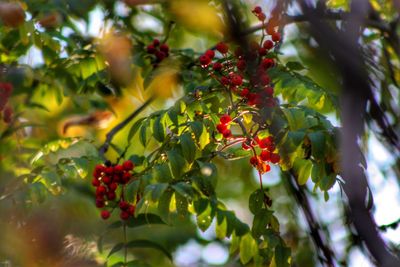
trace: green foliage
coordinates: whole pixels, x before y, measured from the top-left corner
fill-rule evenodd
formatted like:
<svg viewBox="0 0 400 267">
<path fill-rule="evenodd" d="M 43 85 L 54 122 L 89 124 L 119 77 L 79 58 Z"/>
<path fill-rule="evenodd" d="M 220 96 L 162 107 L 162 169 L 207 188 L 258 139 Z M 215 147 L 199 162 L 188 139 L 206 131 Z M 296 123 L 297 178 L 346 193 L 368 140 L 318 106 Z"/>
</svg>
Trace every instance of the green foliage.
<svg viewBox="0 0 400 267">
<path fill-rule="evenodd" d="M 243 265 L 266 266 L 290 266 L 292 253 L 282 236 L 277 213 L 265 188 L 255 190 L 249 169 L 242 173 L 252 155 L 260 149 L 244 151 L 240 144 L 248 138 L 273 136 L 276 147 L 275 152 L 280 156 L 279 167 L 295 176 L 300 185 L 305 185 L 310 177 L 316 191 L 319 187 L 326 199 L 338 176 L 337 130 L 324 115 L 338 112 L 338 97 L 303 74 L 306 69 L 301 62 L 289 61 L 284 67 L 280 63 L 274 50 L 267 55 L 277 60 L 278 66 L 267 70 L 273 82 L 276 105 L 261 107 L 246 104 L 244 100 L 224 87 L 198 65 L 198 56 L 207 47 L 196 44 L 191 48 L 185 42 L 194 36 L 182 25 L 170 23 L 169 16 L 175 15 L 168 4 L 157 4 L 156 8 L 126 7 L 128 14 L 119 14 L 113 1 L 24 1 L 32 18 L 16 28 L 0 26 L 0 59 L 6 70 L 0 78 L 14 85 L 12 101 L 17 110 L 15 124 L 0 126 L 0 153 L 20 147 L 21 156 L 0 164 L 8 172 L 22 185 L 25 202 L 36 206 L 55 196 L 62 197 L 70 191 L 77 191 L 94 203 L 93 189 L 89 185 L 95 165 L 103 162 L 104 155 L 99 154 L 100 140 L 96 134 L 102 123 L 90 114 L 95 111 L 109 110 L 120 120 L 135 109 L 134 104 L 118 103 L 118 99 L 135 99 L 135 103 L 150 96 L 152 85 L 170 69 L 178 68 L 176 81 L 161 83 L 159 91 L 172 91 L 170 100 L 159 96 L 151 111 L 144 112 L 130 124 L 126 132 L 121 131 L 122 138 L 114 138 L 106 155 L 115 163 L 129 158 L 135 165 L 134 178 L 120 189 L 127 201 L 136 207 L 134 218 L 126 222 L 116 221 L 110 225 L 99 241 L 98 256 L 108 262 L 108 266 L 147 266 L 135 251 L 139 248 L 159 251 L 172 261 L 171 253 L 177 246 L 193 237 L 200 238 L 191 232 L 184 241 L 177 241 L 171 246 L 165 234 L 148 233 L 149 238 L 140 236 L 143 228 L 172 226 L 180 230 L 183 224 L 205 231 L 215 222 L 215 235 L 220 241 L 229 243 L 231 258 L 238 258 Z M 115 35 L 122 34 L 131 42 L 127 53 L 116 59 L 124 48 L 118 46 L 109 53 L 103 51 L 107 37 L 98 39 L 84 34 L 79 30 L 78 23 L 89 23 L 94 8 L 104 16 L 104 20 L 115 28 Z M 69 113 L 80 114 L 77 125 L 85 129 L 85 138 L 63 138 L 56 128 L 57 122 L 69 118 Z M 168 59 L 156 66 L 145 48 L 154 37 L 171 45 Z M 246 225 L 241 213 L 230 210 L 230 197 L 220 195 L 233 194 L 236 189 L 239 196 L 247 199 L 253 222 Z M 131 84 L 126 85 L 115 78 L 113 59 L 123 66 L 122 59 L 128 59 L 127 68 L 132 79 Z M 237 140 L 223 138 L 216 127 L 222 114 L 232 115 L 231 131 Z M 40 17 L 55 12 L 60 15 L 60 24 L 53 27 L 40 26 Z M 33 64 L 19 64 L 34 48 L 40 51 L 40 62 Z M 132 23 L 149 16 L 160 28 L 148 30 Z M 110 233 L 121 229 L 128 232 L 128 241 L 123 242 Z M 202 38 L 209 48 L 218 41 L 205 34 Z M 328 4 L 336 8 L 346 7 L 346 1 L 329 1 Z M 9 161 L 18 162 L 21 168 L 14 170 L 6 166 Z M 126 250 L 133 260 L 129 261 L 121 258 Z M 108 254 L 103 254 L 103 242 L 106 242 Z M 154 264 L 172 264 L 152 259 Z M 234 59 L 219 57 L 220 62 Z M 19 136 L 26 138 L 20 145 Z"/>
</svg>

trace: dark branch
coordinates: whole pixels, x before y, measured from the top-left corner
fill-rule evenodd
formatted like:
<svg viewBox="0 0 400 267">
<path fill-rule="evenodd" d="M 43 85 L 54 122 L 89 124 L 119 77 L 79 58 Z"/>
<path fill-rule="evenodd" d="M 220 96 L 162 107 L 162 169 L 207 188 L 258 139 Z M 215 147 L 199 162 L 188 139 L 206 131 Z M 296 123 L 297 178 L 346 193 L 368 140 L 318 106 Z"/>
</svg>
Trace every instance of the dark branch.
<svg viewBox="0 0 400 267">
<path fill-rule="evenodd" d="M 138 108 L 133 112 L 124 120 L 120 123 L 115 126 L 111 131 L 107 133 L 105 142 L 104 143 L 99 149 L 99 153 L 102 158 L 104 158 L 104 155 L 107 151 L 109 147 L 114 136 L 128 124 L 144 110 L 155 98 L 154 96 L 153 96 L 148 99 Z"/>
<path fill-rule="evenodd" d="M 309 202 L 306 194 L 303 188 L 297 185 L 296 180 L 294 173 L 289 174 L 288 173 L 284 180 L 287 184 L 287 188 L 290 192 L 295 198 L 298 204 L 302 210 L 306 219 L 310 232 L 311 237 L 314 243 L 317 250 L 319 260 L 324 266 L 331 267 L 335 266 L 334 261 L 335 256 L 333 251 L 330 247 L 328 243 L 324 239 L 320 230 L 322 228 L 312 210 L 311 206 Z"/>
<path fill-rule="evenodd" d="M 341 93 L 341 113 L 343 128 L 341 142 L 342 168 L 342 176 L 345 182 L 343 187 L 348 199 L 351 219 L 358 233 L 371 254 L 380 266 L 389 267 L 400 266 L 400 260 L 390 252 L 378 231 L 374 218 L 365 205 L 368 191 L 368 182 L 364 172 L 360 165 L 361 153 L 357 140 L 363 135 L 368 96 L 373 96 L 369 76 L 366 70 L 365 61 L 361 53 L 358 41 L 363 26 L 368 13 L 368 1 L 352 1 L 352 13 L 343 29 L 334 29 L 321 18 L 321 14 L 303 1 L 298 1 L 303 11 L 310 23 L 310 32 L 326 55 L 332 55 L 326 59 L 331 61 L 332 66 L 337 67 L 343 81 Z"/>
</svg>

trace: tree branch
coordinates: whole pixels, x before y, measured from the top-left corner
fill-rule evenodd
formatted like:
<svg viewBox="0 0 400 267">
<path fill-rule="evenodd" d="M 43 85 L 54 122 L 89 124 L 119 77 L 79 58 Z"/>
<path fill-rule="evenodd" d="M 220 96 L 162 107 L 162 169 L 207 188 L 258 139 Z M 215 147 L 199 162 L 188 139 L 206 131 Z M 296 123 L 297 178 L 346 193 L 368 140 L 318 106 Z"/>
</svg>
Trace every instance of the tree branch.
<svg viewBox="0 0 400 267">
<path fill-rule="evenodd" d="M 367 101 L 372 92 L 370 81 L 360 49 L 358 41 L 361 29 L 365 23 L 365 18 L 368 13 L 368 1 L 353 1 L 350 15 L 344 30 L 334 29 L 321 18 L 321 14 L 304 1 L 298 0 L 299 4 L 310 23 L 310 30 L 311 34 L 319 44 L 320 48 L 326 55 L 331 64 L 337 68 L 342 80 L 341 103 L 342 107 L 341 113 L 343 128 L 341 142 L 342 168 L 342 176 L 345 182 L 343 188 L 347 196 L 350 209 L 350 216 L 357 231 L 371 254 L 379 265 L 385 267 L 391 267 L 400 266 L 400 260 L 391 253 L 379 233 L 373 216 L 365 206 L 368 189 L 368 182 L 364 172 L 360 165 L 361 154 L 357 140 L 363 135 Z"/>
<path fill-rule="evenodd" d="M 287 188 L 290 192 L 295 198 L 298 204 L 302 210 L 306 219 L 310 232 L 311 237 L 314 243 L 318 253 L 318 257 L 322 265 L 329 267 L 335 267 L 334 260 L 335 256 L 333 251 L 330 247 L 328 243 L 324 239 L 320 231 L 321 227 L 316 218 L 312 210 L 311 206 L 309 202 L 306 194 L 303 188 L 297 185 L 295 173 L 291 172 L 288 173 L 284 180 L 286 181 Z"/>
<path fill-rule="evenodd" d="M 109 147 L 114 136 L 128 124 L 146 108 L 155 98 L 156 97 L 152 96 L 150 98 L 145 101 L 142 105 L 133 112 L 124 120 L 120 123 L 115 126 L 111 131 L 107 133 L 105 142 L 103 144 L 99 149 L 99 153 L 102 158 L 104 158 L 104 155 L 107 151 Z"/>
<path fill-rule="evenodd" d="M 346 21 L 350 19 L 351 15 L 349 12 L 339 12 L 327 11 L 322 14 L 317 14 L 316 18 L 323 20 L 335 20 Z M 294 23 L 311 22 L 308 16 L 303 14 L 295 15 L 286 15 L 288 14 L 282 16 L 280 23 L 281 26 L 283 26 Z M 390 33 L 391 29 L 390 24 L 386 23 L 381 20 L 369 19 L 365 19 L 365 26 L 377 29 L 385 33 Z M 264 25 L 260 24 L 251 27 L 247 29 L 242 32 L 243 35 L 247 35 L 262 29 Z"/>
</svg>

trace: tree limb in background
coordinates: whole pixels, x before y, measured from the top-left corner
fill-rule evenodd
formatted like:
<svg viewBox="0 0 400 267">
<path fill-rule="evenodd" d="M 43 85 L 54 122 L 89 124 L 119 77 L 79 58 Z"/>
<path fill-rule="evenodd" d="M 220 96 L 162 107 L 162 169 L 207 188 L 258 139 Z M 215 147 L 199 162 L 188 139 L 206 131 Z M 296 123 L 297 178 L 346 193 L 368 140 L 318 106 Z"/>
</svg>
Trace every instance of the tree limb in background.
<svg viewBox="0 0 400 267">
<path fill-rule="evenodd" d="M 328 59 L 337 69 L 343 80 L 341 96 L 341 116 L 343 127 L 341 144 L 342 162 L 342 175 L 345 182 L 343 187 L 348 199 L 351 212 L 351 218 L 358 233 L 363 240 L 370 253 L 379 265 L 385 267 L 391 267 L 400 266 L 400 261 L 389 250 L 379 233 L 374 218 L 365 205 L 368 189 L 368 182 L 360 163 L 361 154 L 357 140 L 363 135 L 364 123 L 368 96 L 372 95 L 372 91 L 362 55 L 358 44 L 358 40 L 368 12 L 368 1 L 353 1 L 351 14 L 343 30 L 333 28 L 323 20 L 318 12 L 304 1 L 299 0 L 302 9 L 310 24 L 310 33 L 327 55 L 332 55 Z"/>
<path fill-rule="evenodd" d="M 296 201 L 302 210 L 303 212 L 309 228 L 311 237 L 315 245 L 318 255 L 318 257 L 321 263 L 322 264 L 328 267 L 332 267 L 336 265 L 334 263 L 335 257 L 334 252 L 321 232 L 322 228 L 312 210 L 311 206 L 309 202 L 306 194 L 303 188 L 297 185 L 296 178 L 294 173 L 283 173 L 286 177 L 283 179 L 287 188 L 291 194 L 295 197 Z"/>
<path fill-rule="evenodd" d="M 115 126 L 111 131 L 107 133 L 105 142 L 103 144 L 99 149 L 99 153 L 102 158 L 104 158 L 104 155 L 107 151 L 109 147 L 114 136 L 128 124 L 144 110 L 148 105 L 152 103 L 152 101 L 156 98 L 153 96 L 148 99 L 138 108 L 134 111 L 124 120 L 120 123 Z"/>
</svg>

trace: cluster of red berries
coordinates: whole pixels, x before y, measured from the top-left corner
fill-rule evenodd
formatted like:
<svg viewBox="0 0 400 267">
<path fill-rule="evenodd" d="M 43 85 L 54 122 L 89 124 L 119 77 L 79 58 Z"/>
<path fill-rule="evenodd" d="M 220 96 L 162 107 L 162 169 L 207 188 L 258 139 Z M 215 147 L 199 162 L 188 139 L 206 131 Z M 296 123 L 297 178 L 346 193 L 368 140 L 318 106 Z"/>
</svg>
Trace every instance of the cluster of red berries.
<svg viewBox="0 0 400 267">
<path fill-rule="evenodd" d="M 126 220 L 134 216 L 135 206 L 125 201 L 123 191 L 123 186 L 133 179 L 133 174 L 134 164 L 129 160 L 120 165 L 113 165 L 108 160 L 104 165 L 100 164 L 96 165 L 93 174 L 92 184 L 96 189 L 96 206 L 99 208 L 104 208 L 107 206 L 114 208 L 118 205 L 120 209 L 120 217 L 122 220 Z M 108 210 L 105 209 L 101 211 L 101 217 L 104 219 L 108 219 L 112 213 Z M 119 186 L 122 189 L 118 190 Z M 119 197 L 116 195 L 119 194 Z"/>
<path fill-rule="evenodd" d="M 273 42 L 279 42 L 281 39 L 281 34 L 277 31 L 275 29 L 277 25 L 276 24 L 274 20 L 272 19 L 269 20 L 268 23 L 265 23 L 266 17 L 265 13 L 263 13 L 262 9 L 260 6 L 256 6 L 252 11 L 255 16 L 263 23 L 267 35 L 270 35 Z M 269 45 L 273 45 L 272 41 Z"/>
<path fill-rule="evenodd" d="M 13 89 L 13 87 L 11 83 L 0 83 L 0 115 L 2 112 L 2 118 L 5 123 L 11 123 L 13 115 L 13 110 L 11 106 L 7 104 L 8 100 L 11 96 Z"/>
<path fill-rule="evenodd" d="M 216 127 L 218 131 L 218 132 L 222 134 L 224 138 L 228 138 L 232 136 L 232 134 L 229 128 L 232 120 L 230 116 L 228 114 L 224 114 L 224 115 L 220 117 L 220 122 Z"/>
<path fill-rule="evenodd" d="M 157 67 L 159 63 L 169 56 L 169 47 L 167 44 L 163 43 L 162 45 L 158 39 L 154 39 L 152 43 L 148 45 L 146 49 L 148 54 L 150 54 L 154 56 L 152 62 L 154 67 Z"/>
<path fill-rule="evenodd" d="M 272 135 L 261 139 L 257 136 L 252 140 L 247 140 L 241 144 L 244 150 L 248 150 L 253 149 L 258 146 L 261 150 L 260 155 L 255 155 L 250 158 L 250 163 L 262 173 L 266 173 L 266 172 L 270 171 L 270 165 L 267 163 L 278 164 L 280 161 L 280 157 L 278 153 L 273 153 L 276 149 Z"/>
<path fill-rule="evenodd" d="M 254 42 L 250 42 L 248 51 L 244 53 L 241 48 L 236 49 L 231 55 L 228 45 L 222 42 L 218 43 L 215 48 L 222 56 L 216 56 L 215 50 L 207 50 L 199 59 L 201 66 L 209 71 L 210 76 L 214 78 L 228 90 L 242 98 L 242 102 L 248 105 L 260 108 L 265 106 L 272 107 L 276 105 L 276 99 L 273 98 L 274 91 L 268 71 L 276 65 L 275 61 L 269 51 L 275 47 L 276 43 L 280 41 L 280 36 L 278 32 L 275 32 L 275 27 L 267 27 L 267 31 L 272 34 L 271 40 L 266 40 L 261 44 Z M 265 15 L 260 7 L 256 7 L 253 11 L 256 15 L 264 21 Z M 248 68 L 249 61 L 257 63 L 256 67 Z"/>
</svg>

